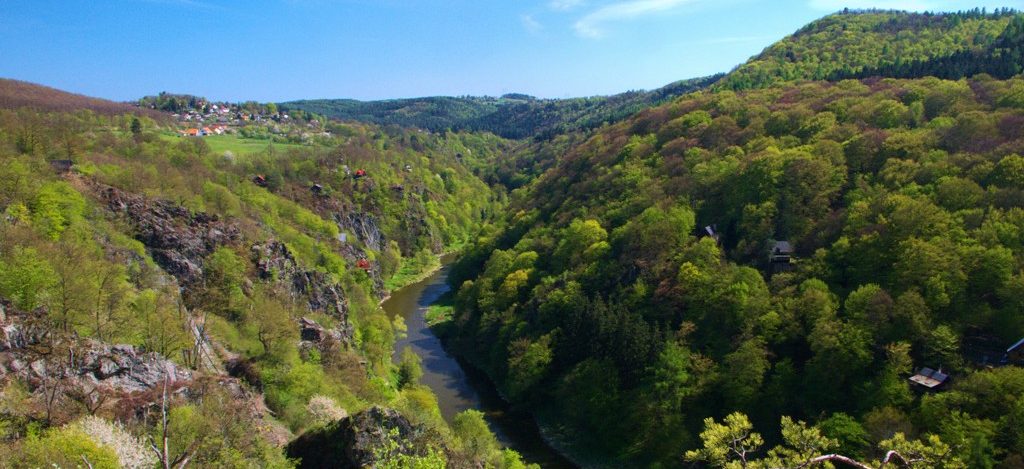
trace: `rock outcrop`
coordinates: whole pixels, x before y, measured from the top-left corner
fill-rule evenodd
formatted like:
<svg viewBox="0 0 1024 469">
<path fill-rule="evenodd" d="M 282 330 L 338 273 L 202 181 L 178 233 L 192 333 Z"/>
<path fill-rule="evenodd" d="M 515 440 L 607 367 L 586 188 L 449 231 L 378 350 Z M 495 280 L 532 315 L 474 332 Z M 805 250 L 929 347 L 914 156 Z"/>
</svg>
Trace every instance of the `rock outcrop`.
<svg viewBox="0 0 1024 469">
<path fill-rule="evenodd" d="M 101 388 L 114 392 L 128 394 L 147 391 L 163 383 L 166 378 L 171 383 L 190 382 L 193 373 L 155 353 L 143 353 L 128 345 L 111 345 L 89 339 L 79 339 L 72 336 L 63 336 L 47 333 L 41 323 L 46 311 L 23 312 L 15 310 L 7 301 L 0 301 L 3 319 L 0 329 L 0 377 L 10 375 L 19 376 L 32 386 L 44 386 L 49 383 L 60 382 L 62 386 L 70 388 L 93 389 Z"/>
<path fill-rule="evenodd" d="M 358 469 L 374 467 L 382 455 L 393 456 L 397 454 L 421 455 L 426 453 L 426 433 L 395 410 L 377 407 L 372 408 L 337 421 L 322 428 L 305 433 L 287 446 L 286 450 L 289 458 L 301 458 L 300 468 L 309 469 Z"/>
<path fill-rule="evenodd" d="M 370 249 L 378 251 L 382 250 L 384 245 L 385 239 L 374 216 L 367 214 L 362 214 L 350 211 L 345 212 L 335 212 L 334 219 L 341 229 L 352 231 L 363 244 Z"/>
<path fill-rule="evenodd" d="M 347 300 L 340 285 L 333 281 L 328 274 L 319 271 L 307 270 L 300 267 L 292 254 L 284 244 L 273 240 L 253 245 L 251 251 L 260 279 L 277 282 L 294 296 L 305 299 L 309 310 L 321 312 L 337 319 L 340 325 L 329 333 L 341 343 L 350 344 L 353 336 L 353 330 L 348 318 L 349 312 Z"/>
<path fill-rule="evenodd" d="M 165 379 L 171 384 L 191 381 L 192 372 L 179 367 L 174 363 L 155 353 L 141 353 L 129 345 L 108 345 L 97 342 L 90 341 L 77 367 L 77 375 L 100 384 L 109 388 L 128 393 L 145 391 L 161 386 Z"/>
<path fill-rule="evenodd" d="M 125 217 L 133 227 L 135 237 L 149 249 L 155 262 L 172 275 L 184 286 L 201 279 L 203 259 L 218 247 L 239 240 L 240 234 L 238 227 L 214 215 L 201 212 L 193 213 L 181 206 L 165 200 L 148 199 L 142 196 L 125 192 L 113 187 L 100 187 L 99 195 L 110 210 Z"/>
</svg>

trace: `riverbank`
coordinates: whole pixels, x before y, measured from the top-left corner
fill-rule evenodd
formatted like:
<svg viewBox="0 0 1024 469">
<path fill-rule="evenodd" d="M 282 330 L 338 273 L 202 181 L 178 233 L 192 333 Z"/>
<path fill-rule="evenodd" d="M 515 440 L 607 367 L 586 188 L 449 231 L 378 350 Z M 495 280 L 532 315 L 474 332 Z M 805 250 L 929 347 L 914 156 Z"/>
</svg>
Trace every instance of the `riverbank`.
<svg viewBox="0 0 1024 469">
<path fill-rule="evenodd" d="M 453 259 L 460 251 L 456 249 L 448 250 L 436 255 L 432 255 L 429 263 L 417 269 L 413 269 L 403 265 L 396 274 L 384 282 L 387 293 L 379 300 L 378 305 L 382 305 L 391 298 L 392 293 L 414 284 L 428 279 L 439 271 Z"/>
<path fill-rule="evenodd" d="M 482 398 L 488 401 L 485 406 L 490 408 L 491 413 L 501 412 L 504 419 L 514 421 L 521 427 L 530 427 L 546 448 L 556 455 L 562 467 L 575 467 L 580 468 L 601 467 L 596 464 L 586 462 L 567 441 L 571 439 L 563 437 L 564 433 L 557 426 L 545 424 L 541 416 L 515 405 L 504 395 L 486 372 L 474 364 L 451 345 L 448 339 L 454 331 L 452 322 L 454 311 L 452 291 L 441 296 L 426 309 L 425 322 L 440 342 L 445 351 L 456 359 L 462 368 L 474 383 Z"/>
<path fill-rule="evenodd" d="M 395 354 L 407 347 L 421 358 L 422 375 L 419 382 L 429 387 L 435 396 L 441 416 L 449 423 L 458 413 L 471 409 L 483 412 L 485 420 L 502 446 L 515 450 L 528 462 L 536 462 L 545 468 L 564 469 L 578 467 L 546 443 L 532 417 L 511 407 L 500 395 L 485 374 L 477 371 L 446 351 L 436 332 L 426 324 L 427 310 L 438 303 L 450 305 L 452 296 L 446 280 L 451 258 L 444 257 L 442 267 L 421 281 L 395 291 L 382 306 L 391 316 L 401 318 L 407 326 L 407 332 L 395 342 Z"/>
</svg>

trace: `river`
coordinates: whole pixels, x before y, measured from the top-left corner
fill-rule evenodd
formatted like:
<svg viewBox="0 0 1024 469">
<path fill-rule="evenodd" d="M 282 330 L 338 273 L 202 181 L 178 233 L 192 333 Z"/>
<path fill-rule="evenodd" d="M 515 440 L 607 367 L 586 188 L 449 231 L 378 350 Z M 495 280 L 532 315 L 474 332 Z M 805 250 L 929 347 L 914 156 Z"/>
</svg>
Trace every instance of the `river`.
<svg viewBox="0 0 1024 469">
<path fill-rule="evenodd" d="M 444 349 L 441 342 L 426 324 L 424 315 L 427 307 L 449 291 L 447 280 L 449 258 L 444 258 L 445 265 L 425 280 L 412 284 L 394 292 L 382 305 L 388 315 L 402 317 L 408 329 L 406 337 L 396 341 L 396 356 L 407 345 L 421 357 L 423 373 L 420 382 L 431 388 L 436 396 L 443 417 L 450 423 L 456 413 L 469 409 L 480 410 L 501 444 L 519 452 L 527 462 L 540 464 L 543 468 L 567 469 L 577 467 L 551 448 L 543 439 L 535 422 L 529 414 L 512 409 L 499 395 L 493 385 L 484 374 L 463 364 Z"/>
</svg>

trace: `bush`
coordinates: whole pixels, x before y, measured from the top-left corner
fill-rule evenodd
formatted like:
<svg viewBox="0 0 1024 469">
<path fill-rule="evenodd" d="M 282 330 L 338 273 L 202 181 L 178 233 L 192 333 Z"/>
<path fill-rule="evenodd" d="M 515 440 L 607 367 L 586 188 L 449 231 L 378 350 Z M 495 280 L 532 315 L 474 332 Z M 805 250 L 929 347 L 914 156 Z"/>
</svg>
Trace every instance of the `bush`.
<svg viewBox="0 0 1024 469">
<path fill-rule="evenodd" d="M 93 442 L 102 447 L 113 450 L 116 454 L 122 468 L 129 469 L 135 469 L 152 468 L 157 462 L 155 455 L 152 451 L 144 442 L 130 434 L 119 425 L 95 416 L 89 416 L 76 423 L 75 427 L 91 438 Z"/>
<path fill-rule="evenodd" d="M 311 397 L 307 405 L 307 410 L 312 421 L 319 425 L 325 425 L 330 423 L 347 417 L 348 414 L 346 410 L 338 406 L 332 398 L 318 394 Z"/>
<path fill-rule="evenodd" d="M 75 426 L 67 426 L 59 428 L 52 429 L 40 436 L 31 437 L 26 441 L 23 454 L 23 458 L 15 467 L 31 468 L 48 467 L 73 468 L 85 466 L 85 460 L 95 469 L 116 469 L 120 467 L 118 456 L 112 448 L 98 446 L 90 436 L 81 429 Z"/>
</svg>

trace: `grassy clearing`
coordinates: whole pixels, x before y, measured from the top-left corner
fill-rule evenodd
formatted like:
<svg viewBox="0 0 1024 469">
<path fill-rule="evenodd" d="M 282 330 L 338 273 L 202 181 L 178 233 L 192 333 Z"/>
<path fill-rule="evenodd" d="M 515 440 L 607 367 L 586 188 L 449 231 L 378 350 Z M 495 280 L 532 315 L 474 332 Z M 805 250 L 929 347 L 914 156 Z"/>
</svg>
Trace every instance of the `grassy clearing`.
<svg viewBox="0 0 1024 469">
<path fill-rule="evenodd" d="M 450 303 L 450 298 L 447 302 L 442 302 L 445 300 L 439 300 L 439 302 L 429 306 L 425 314 L 425 319 L 428 326 L 434 327 L 452 320 L 454 313 L 454 305 Z"/>
<path fill-rule="evenodd" d="M 251 139 L 245 138 L 237 135 L 225 134 L 223 135 L 213 135 L 202 137 L 210 149 L 212 153 L 217 154 L 230 151 L 237 156 L 248 154 L 265 152 L 271 145 L 277 151 L 284 151 L 290 149 L 299 149 L 309 147 L 307 145 L 288 143 L 277 143 L 269 140 Z M 194 137 L 183 137 L 176 134 L 165 134 L 160 136 L 169 141 L 179 141 L 185 138 L 196 138 Z"/>
<path fill-rule="evenodd" d="M 434 255 L 427 254 L 425 255 L 419 255 L 408 258 L 403 258 L 399 269 L 394 275 L 385 281 L 385 288 L 389 291 L 394 291 L 423 279 L 428 276 L 441 266 L 440 259 Z"/>
</svg>

